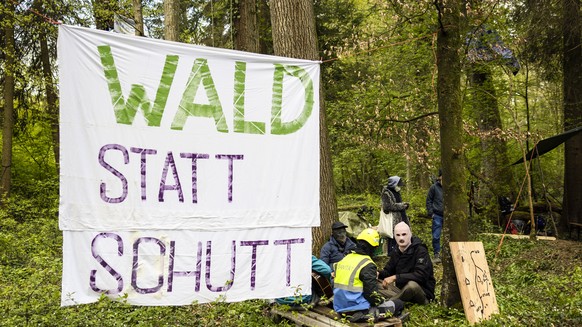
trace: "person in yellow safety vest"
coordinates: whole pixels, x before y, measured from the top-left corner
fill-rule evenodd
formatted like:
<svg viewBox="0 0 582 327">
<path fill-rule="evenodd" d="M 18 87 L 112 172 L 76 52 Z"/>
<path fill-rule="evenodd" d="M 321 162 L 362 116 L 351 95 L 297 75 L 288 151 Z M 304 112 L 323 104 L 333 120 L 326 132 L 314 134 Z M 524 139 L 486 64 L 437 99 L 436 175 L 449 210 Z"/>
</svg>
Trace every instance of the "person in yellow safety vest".
<svg viewBox="0 0 582 327">
<path fill-rule="evenodd" d="M 360 233 L 356 239 L 356 249 L 350 253 L 335 265 L 334 294 L 333 303 L 335 312 L 348 316 L 350 322 L 354 322 L 365 321 L 370 318 L 375 319 L 389 311 L 393 314 L 399 314 L 403 307 L 403 302 L 399 300 L 388 301 L 380 294 L 377 279 L 377 266 L 371 258 L 378 246 L 380 237 L 377 231 L 371 228 L 367 228 Z"/>
</svg>

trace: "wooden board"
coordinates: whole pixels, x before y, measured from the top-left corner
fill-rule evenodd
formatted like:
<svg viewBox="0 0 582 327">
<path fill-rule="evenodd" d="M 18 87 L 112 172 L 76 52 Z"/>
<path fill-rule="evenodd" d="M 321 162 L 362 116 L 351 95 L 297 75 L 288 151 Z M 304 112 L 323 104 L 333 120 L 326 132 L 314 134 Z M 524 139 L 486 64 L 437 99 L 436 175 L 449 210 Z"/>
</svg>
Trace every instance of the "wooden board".
<svg viewBox="0 0 582 327">
<path fill-rule="evenodd" d="M 337 319 L 337 314 L 334 310 L 329 307 L 318 305 L 309 310 L 317 314 L 328 317 L 328 318 Z M 374 323 L 373 327 L 402 327 L 402 321 L 398 318 L 393 317 Z M 362 327 L 366 326 L 370 326 L 370 324 L 366 322 L 360 323 L 350 323 L 343 326 L 358 326 Z"/>
<path fill-rule="evenodd" d="M 528 235 L 511 234 L 507 233 L 509 234 L 505 234 L 505 237 L 509 237 L 515 239 L 530 239 L 530 236 Z M 536 239 L 539 240 L 548 240 L 555 241 L 556 239 L 556 237 L 550 236 L 536 236 Z M 484 235 L 488 235 L 499 236 L 499 237 L 503 236 L 503 234 L 493 233 L 481 233 Z"/>
<path fill-rule="evenodd" d="M 344 327 L 349 326 L 334 320 L 325 316 L 316 314 L 317 318 L 313 317 L 310 311 L 290 311 L 278 308 L 279 307 L 273 307 L 271 310 L 271 314 L 280 316 L 294 322 L 299 326 L 321 327 L 325 326 L 332 327 Z"/>
<path fill-rule="evenodd" d="M 482 320 L 489 319 L 492 314 L 499 313 L 498 307 L 490 274 L 482 242 L 450 242 L 450 247 L 465 314 L 469 323 L 473 324 Z"/>
<path fill-rule="evenodd" d="M 319 305 L 307 310 L 291 311 L 276 305 L 271 308 L 271 315 L 274 315 L 282 317 L 294 322 L 299 326 L 322 327 L 367 327 L 371 326 L 368 322 L 359 323 L 351 323 L 339 320 L 336 313 L 329 307 Z M 402 327 L 402 322 L 397 318 L 392 317 L 385 320 L 374 323 L 372 326 L 377 327 Z"/>
</svg>

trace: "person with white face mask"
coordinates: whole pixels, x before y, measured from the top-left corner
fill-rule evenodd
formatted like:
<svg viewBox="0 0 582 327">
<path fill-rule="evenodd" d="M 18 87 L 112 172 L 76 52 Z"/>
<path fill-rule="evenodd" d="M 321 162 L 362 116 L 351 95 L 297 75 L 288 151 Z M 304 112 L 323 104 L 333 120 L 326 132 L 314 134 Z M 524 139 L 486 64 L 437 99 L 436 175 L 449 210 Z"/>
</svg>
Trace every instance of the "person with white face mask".
<svg viewBox="0 0 582 327">
<path fill-rule="evenodd" d="M 433 266 L 430 257 L 427 246 L 417 237 L 412 235 L 410 227 L 404 222 L 399 222 L 394 229 L 394 235 L 398 248 L 390 257 L 390 259 L 382 271 L 380 271 L 378 277 L 382 284 L 382 288 L 379 292 L 391 300 L 398 299 L 407 302 L 422 304 L 427 304 L 435 298 L 434 291 L 436 283 L 434 276 Z"/>
</svg>

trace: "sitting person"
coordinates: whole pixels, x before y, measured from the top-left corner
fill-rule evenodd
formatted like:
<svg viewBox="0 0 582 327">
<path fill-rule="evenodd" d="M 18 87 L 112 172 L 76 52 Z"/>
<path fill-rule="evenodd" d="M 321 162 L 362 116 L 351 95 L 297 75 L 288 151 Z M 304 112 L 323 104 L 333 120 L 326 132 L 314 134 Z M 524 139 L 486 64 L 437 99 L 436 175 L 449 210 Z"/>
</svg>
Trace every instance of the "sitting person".
<svg viewBox="0 0 582 327">
<path fill-rule="evenodd" d="M 434 292 L 436 283 L 434 276 L 433 267 L 429 254 L 427 246 L 417 237 L 412 235 L 410 227 L 404 222 L 399 222 L 394 229 L 394 235 L 398 246 L 397 250 L 393 252 L 389 260 L 383 270 L 379 272 L 378 278 L 382 281 L 382 294 L 392 300 L 399 299 L 405 302 L 423 304 L 427 304 L 435 298 Z"/>
<path fill-rule="evenodd" d="M 336 265 L 335 270 L 333 307 L 336 312 L 349 317 L 350 322 L 356 322 L 365 321 L 371 318 L 377 319 L 388 312 L 392 314 L 399 314 L 403 307 L 403 302 L 399 300 L 387 301 L 384 298 L 379 292 L 379 288 L 377 280 L 377 267 L 371 257 L 378 247 L 380 237 L 377 231 L 371 228 L 367 228 L 359 234 L 356 240 L 356 249 L 347 255 L 340 261 Z"/>
<path fill-rule="evenodd" d="M 346 225 L 338 221 L 333 223 L 332 228 L 332 234 L 328 242 L 325 243 L 320 252 L 320 259 L 333 268 L 333 264 L 340 261 L 342 259 L 349 253 L 356 248 L 356 244 L 349 238 L 347 236 Z"/>
<path fill-rule="evenodd" d="M 282 298 L 277 298 L 275 301 L 280 304 L 284 304 L 289 305 L 293 307 L 299 307 L 303 304 L 316 304 L 325 293 L 321 288 L 317 282 L 314 280 L 312 282 L 312 295 L 302 295 L 290 296 Z M 316 257 L 312 255 L 312 276 L 314 279 L 318 278 L 322 277 L 326 279 L 328 286 L 331 279 L 331 274 L 332 270 L 326 263 Z"/>
</svg>

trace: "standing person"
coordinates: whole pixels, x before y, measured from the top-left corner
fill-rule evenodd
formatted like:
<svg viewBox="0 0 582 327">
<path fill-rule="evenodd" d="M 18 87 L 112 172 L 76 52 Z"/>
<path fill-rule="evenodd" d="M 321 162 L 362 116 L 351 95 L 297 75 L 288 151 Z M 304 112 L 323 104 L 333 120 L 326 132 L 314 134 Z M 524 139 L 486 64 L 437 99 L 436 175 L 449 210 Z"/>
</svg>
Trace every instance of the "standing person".
<svg viewBox="0 0 582 327">
<path fill-rule="evenodd" d="M 434 257 L 434 263 L 441 263 L 440 252 L 441 247 L 440 240 L 443 225 L 444 207 L 443 199 L 442 178 L 442 171 L 439 169 L 438 177 L 433 185 L 431 185 L 426 198 L 426 208 L 428 216 L 432 218 L 432 242 Z"/>
<path fill-rule="evenodd" d="M 375 229 L 367 228 L 358 235 L 356 241 L 356 249 L 337 263 L 335 272 L 333 305 L 335 311 L 341 314 L 349 316 L 350 322 L 354 322 L 365 321 L 369 318 L 377 318 L 377 314 L 389 312 L 397 315 L 403 308 L 403 302 L 397 299 L 392 301 L 386 301 L 380 293 L 380 289 L 377 280 L 378 273 L 376 264 L 371 258 L 379 245 L 379 234 Z"/>
<path fill-rule="evenodd" d="M 346 225 L 338 221 L 333 223 L 332 228 L 332 234 L 328 242 L 325 243 L 320 252 L 320 259 L 328 265 L 332 267 L 334 263 L 338 262 L 342 259 L 349 253 L 356 248 L 356 244 L 349 238 L 347 236 Z"/>
<path fill-rule="evenodd" d="M 383 270 L 379 272 L 378 279 L 382 281 L 382 288 L 381 293 L 391 300 L 400 299 L 401 301 L 422 304 L 427 304 L 435 298 L 434 292 L 436 283 L 432 262 L 431 262 L 427 246 L 417 237 L 412 235 L 410 227 L 405 222 L 400 222 L 395 226 L 394 235 L 398 245 L 398 250 L 393 253 Z"/>
<path fill-rule="evenodd" d="M 409 202 L 402 202 L 402 197 L 400 192 L 402 187 L 406 185 L 404 181 L 401 177 L 397 176 L 391 176 L 388 180 L 388 188 L 392 193 L 394 195 L 396 207 L 400 203 L 400 207 L 404 208 L 396 212 L 396 213 L 400 215 L 397 222 L 395 219 L 394 225 L 401 221 L 403 221 L 410 226 L 410 223 L 405 210 L 409 207 Z"/>
<path fill-rule="evenodd" d="M 394 226 L 403 220 L 406 224 L 410 224 L 405 210 L 409 207 L 409 202 L 402 202 L 402 198 L 400 194 L 400 187 L 405 185 L 403 180 L 398 176 L 390 176 L 387 184 L 382 191 L 382 210 L 387 214 L 391 212 L 393 217 L 393 225 L 389 228 L 393 230 Z M 388 254 L 396 250 L 396 243 L 393 238 L 388 238 Z"/>
</svg>

